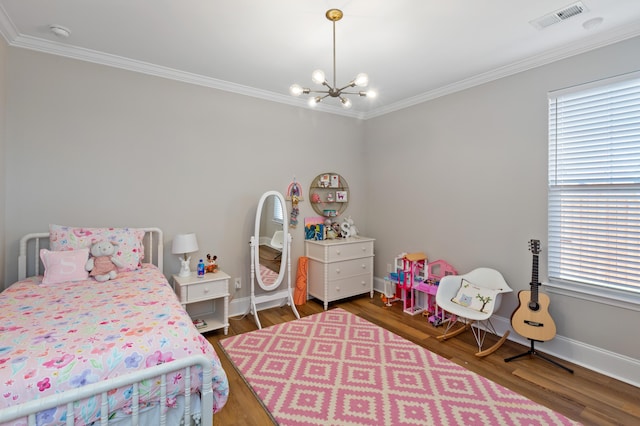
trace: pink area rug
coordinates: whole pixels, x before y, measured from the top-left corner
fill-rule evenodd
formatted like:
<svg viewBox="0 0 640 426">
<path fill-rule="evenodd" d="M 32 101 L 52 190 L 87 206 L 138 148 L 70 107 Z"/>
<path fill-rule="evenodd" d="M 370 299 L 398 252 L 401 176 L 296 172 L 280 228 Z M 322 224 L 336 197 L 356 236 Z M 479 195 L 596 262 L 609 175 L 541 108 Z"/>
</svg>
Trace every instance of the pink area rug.
<svg viewBox="0 0 640 426">
<path fill-rule="evenodd" d="M 296 320 L 224 339 L 219 344 L 278 424 L 283 425 L 571 425 L 576 423 L 553 411 L 342 309 L 338 308 Z"/>
</svg>

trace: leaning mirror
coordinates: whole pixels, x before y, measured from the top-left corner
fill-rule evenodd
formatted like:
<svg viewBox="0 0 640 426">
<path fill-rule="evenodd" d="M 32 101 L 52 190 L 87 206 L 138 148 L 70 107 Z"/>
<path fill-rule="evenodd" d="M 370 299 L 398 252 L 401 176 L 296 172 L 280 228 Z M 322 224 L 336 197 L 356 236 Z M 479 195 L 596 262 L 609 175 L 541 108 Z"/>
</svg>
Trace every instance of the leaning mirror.
<svg viewBox="0 0 640 426">
<path fill-rule="evenodd" d="M 291 273 L 290 250 L 291 238 L 288 231 L 287 212 L 284 196 L 276 191 L 268 191 L 260 198 L 256 212 L 254 234 L 251 238 L 251 312 L 254 316 L 258 329 L 261 325 L 257 313 L 257 304 L 275 301 L 280 299 L 290 305 L 296 317 L 300 318 L 293 302 L 293 296 L 291 286 Z M 256 295 L 256 285 L 265 292 Z M 288 285 L 282 285 L 286 275 Z"/>
<path fill-rule="evenodd" d="M 288 249 L 288 244 L 285 244 L 285 235 L 288 235 L 288 224 L 284 217 L 286 209 L 282 195 L 277 192 L 267 192 L 261 198 L 257 209 L 254 235 L 257 239 L 258 244 L 254 253 L 254 264 L 257 282 L 263 290 L 272 291 L 282 283 L 285 273 L 285 266 L 283 259 L 287 259 Z"/>
</svg>

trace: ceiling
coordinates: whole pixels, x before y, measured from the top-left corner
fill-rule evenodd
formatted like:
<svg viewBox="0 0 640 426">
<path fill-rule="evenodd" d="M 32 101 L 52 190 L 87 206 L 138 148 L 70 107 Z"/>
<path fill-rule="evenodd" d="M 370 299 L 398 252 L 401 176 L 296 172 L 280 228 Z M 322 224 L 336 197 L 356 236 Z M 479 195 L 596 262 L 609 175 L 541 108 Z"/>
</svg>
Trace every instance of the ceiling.
<svg viewBox="0 0 640 426">
<path fill-rule="evenodd" d="M 288 90 L 292 83 L 319 89 L 311 80 L 311 71 L 323 68 L 329 81 L 333 80 L 332 23 L 324 17 L 329 8 L 341 8 L 345 17 L 336 23 L 336 79 L 338 86 L 346 85 L 360 72 L 369 73 L 369 87 L 379 93 L 375 99 L 351 96 L 353 107 L 345 111 L 335 99 L 329 98 L 317 107 L 321 110 L 366 119 L 589 50 L 640 35 L 640 0 L 489 0 L 179 0 L 0 0 L 0 32 L 10 46 L 35 50 L 117 67 L 308 108 L 305 99 L 290 96 Z M 565 19 L 552 14 L 578 3 L 585 7 L 583 12 Z M 57 36 L 50 31 L 50 25 L 59 25 L 71 30 L 68 38 Z M 540 29 L 531 23 L 546 16 L 557 22 Z"/>
</svg>

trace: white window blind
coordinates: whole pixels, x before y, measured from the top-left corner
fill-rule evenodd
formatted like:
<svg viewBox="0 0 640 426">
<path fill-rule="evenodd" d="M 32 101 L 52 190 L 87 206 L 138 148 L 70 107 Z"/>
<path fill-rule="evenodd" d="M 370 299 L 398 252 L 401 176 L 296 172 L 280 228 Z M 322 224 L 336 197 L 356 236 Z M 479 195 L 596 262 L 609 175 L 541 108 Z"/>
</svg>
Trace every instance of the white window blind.
<svg viewBox="0 0 640 426">
<path fill-rule="evenodd" d="M 279 199 L 278 199 L 274 197 L 273 209 L 273 213 L 274 221 L 278 223 L 283 223 L 284 219 L 283 214 L 283 209 Z"/>
<path fill-rule="evenodd" d="M 640 292 L 640 72 L 629 76 L 604 81 L 549 94 L 549 114 L 548 275 L 551 282 L 574 282 Z"/>
</svg>

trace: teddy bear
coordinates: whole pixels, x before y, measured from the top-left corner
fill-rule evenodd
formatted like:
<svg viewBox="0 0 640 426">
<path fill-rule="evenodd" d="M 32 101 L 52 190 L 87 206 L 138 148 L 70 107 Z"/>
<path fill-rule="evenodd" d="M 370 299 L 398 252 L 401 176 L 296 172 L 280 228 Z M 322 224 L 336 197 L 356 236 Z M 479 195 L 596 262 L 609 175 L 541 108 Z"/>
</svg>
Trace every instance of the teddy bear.
<svg viewBox="0 0 640 426">
<path fill-rule="evenodd" d="M 104 240 L 93 243 L 90 249 L 90 256 L 85 265 L 85 269 L 91 273 L 89 275 L 94 277 L 97 281 L 102 282 L 112 279 L 116 279 L 118 268 L 122 267 L 122 264 L 115 256 L 117 244 Z"/>
</svg>

